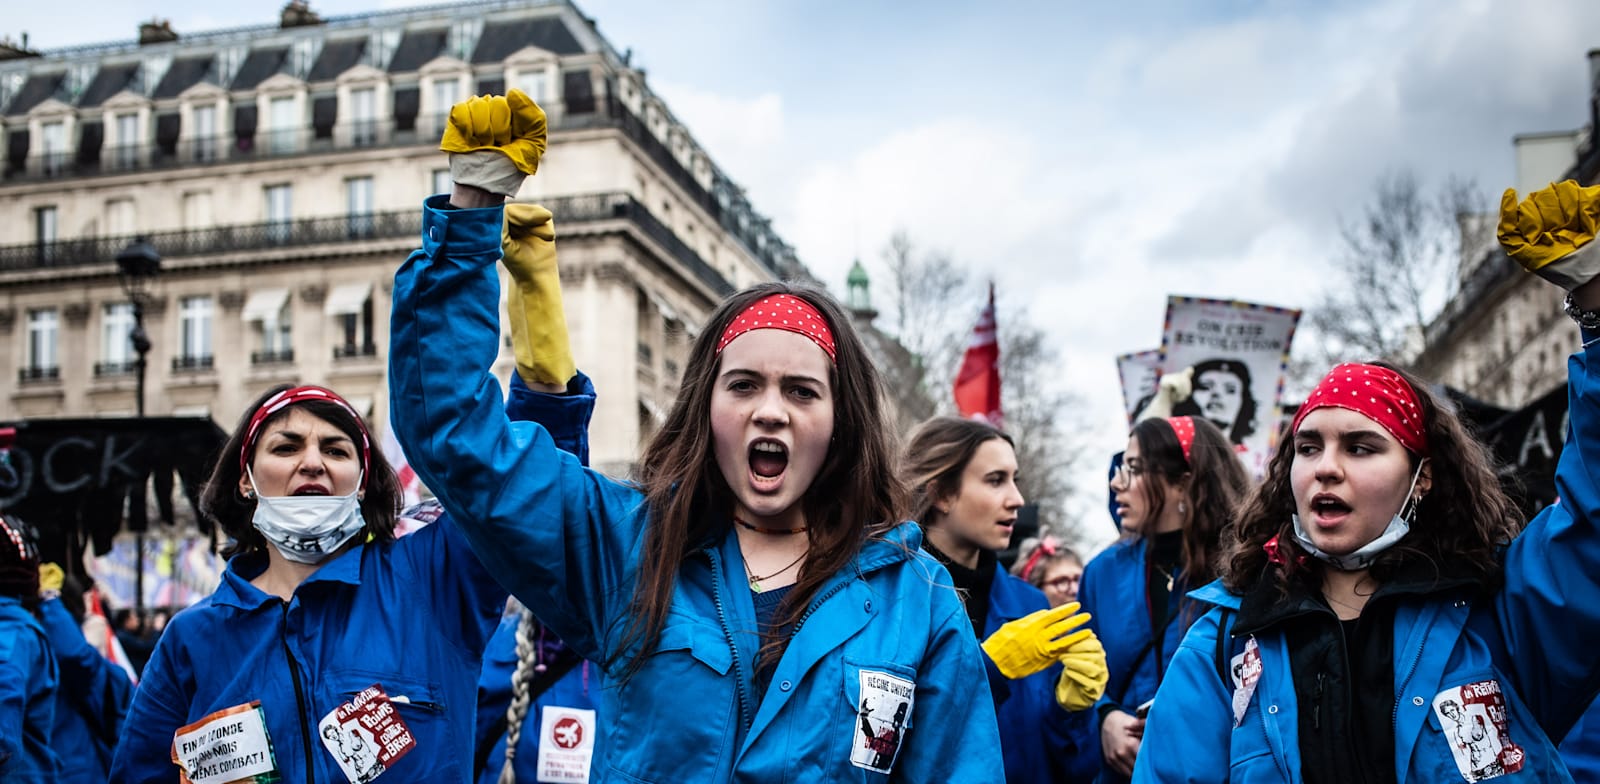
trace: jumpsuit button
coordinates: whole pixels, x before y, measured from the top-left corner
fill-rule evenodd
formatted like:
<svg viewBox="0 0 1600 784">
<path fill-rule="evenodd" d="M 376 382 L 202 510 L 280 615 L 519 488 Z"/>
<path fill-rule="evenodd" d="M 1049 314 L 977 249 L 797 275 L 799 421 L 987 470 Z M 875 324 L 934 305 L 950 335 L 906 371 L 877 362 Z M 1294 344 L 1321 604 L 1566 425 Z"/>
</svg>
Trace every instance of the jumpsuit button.
<svg viewBox="0 0 1600 784">
<path fill-rule="evenodd" d="M 867 612 L 871 612 L 872 608 L 872 603 L 870 599 L 866 599 L 864 603 L 864 610 Z"/>
<path fill-rule="evenodd" d="M 1277 705 L 1271 705 L 1268 709 L 1268 713 L 1274 715 L 1278 713 L 1279 709 Z"/>
<path fill-rule="evenodd" d="M 430 226 L 428 232 L 429 239 L 437 241 L 438 230 L 436 226 Z"/>
<path fill-rule="evenodd" d="M 1420 707 L 1420 706 L 1424 705 L 1425 701 L 1423 697 L 1419 696 L 1415 696 L 1413 699 L 1413 704 Z"/>
<path fill-rule="evenodd" d="M 790 680 L 785 680 L 780 683 L 779 687 L 781 691 L 787 692 L 792 688 L 792 684 Z"/>
</svg>

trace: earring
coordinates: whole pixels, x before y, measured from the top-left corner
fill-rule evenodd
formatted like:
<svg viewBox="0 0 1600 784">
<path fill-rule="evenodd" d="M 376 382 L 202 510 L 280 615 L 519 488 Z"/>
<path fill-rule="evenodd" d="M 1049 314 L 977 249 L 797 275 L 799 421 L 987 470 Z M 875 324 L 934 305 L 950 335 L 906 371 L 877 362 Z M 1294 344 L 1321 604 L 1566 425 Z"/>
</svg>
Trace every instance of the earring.
<svg viewBox="0 0 1600 784">
<path fill-rule="evenodd" d="M 254 498 L 254 490 L 246 490 L 242 492 L 242 497 L 246 500 L 250 500 Z"/>
</svg>

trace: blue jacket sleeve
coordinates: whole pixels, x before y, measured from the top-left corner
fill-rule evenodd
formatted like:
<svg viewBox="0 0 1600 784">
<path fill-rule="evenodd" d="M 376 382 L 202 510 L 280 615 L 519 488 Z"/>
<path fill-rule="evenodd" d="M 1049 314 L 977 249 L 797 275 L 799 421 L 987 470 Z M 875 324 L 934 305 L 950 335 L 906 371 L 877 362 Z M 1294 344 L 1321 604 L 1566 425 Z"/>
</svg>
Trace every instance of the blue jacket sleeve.
<svg viewBox="0 0 1600 784">
<path fill-rule="evenodd" d="M 923 665 L 927 670 L 918 683 L 914 716 L 923 717 L 903 750 L 896 772 L 898 780 L 921 782 L 984 782 L 1004 779 L 1004 769 L 998 725 L 992 696 L 979 686 L 985 682 L 985 658 L 975 641 L 971 623 L 959 603 L 953 602 L 954 608 L 937 628 Z"/>
<path fill-rule="evenodd" d="M 589 466 L 589 428 L 596 400 L 595 389 L 589 377 L 579 371 L 570 383 L 566 394 L 550 394 L 530 389 L 517 373 L 512 373 L 506 411 L 510 420 L 540 423 L 549 432 L 557 447 L 576 456 L 582 465 Z"/>
<path fill-rule="evenodd" d="M 178 770 L 171 761 L 170 753 L 173 741 L 173 729 L 185 725 L 189 700 L 174 677 L 173 651 L 180 647 L 172 642 L 174 635 L 166 634 L 158 644 L 144 670 L 117 743 L 110 773 L 111 784 L 170 784 L 177 779 Z"/>
<path fill-rule="evenodd" d="M 1152 782 L 1197 784 L 1229 782 L 1231 758 L 1232 696 L 1216 670 L 1215 649 L 1219 632 L 1219 611 L 1213 609 L 1194 623 L 1172 658 L 1149 714 L 1134 770 L 1133 784 Z"/>
<path fill-rule="evenodd" d="M 1585 710 L 1600 684 L 1600 671 L 1593 666 L 1593 641 L 1600 636 L 1600 490 L 1595 481 L 1600 475 L 1600 379 L 1589 373 L 1590 362 L 1600 363 L 1600 346 L 1590 346 L 1569 358 L 1569 434 L 1555 473 L 1558 501 L 1541 512 L 1506 550 L 1505 586 L 1495 599 L 1495 615 L 1507 647 L 1505 663 L 1512 669 L 1519 693 L 1551 737 L 1561 738 Z M 1586 343 L 1600 337 L 1585 331 Z"/>
<path fill-rule="evenodd" d="M 61 689 L 68 702 L 83 707 L 83 714 L 96 723 L 91 729 L 109 746 L 115 743 L 133 695 L 133 684 L 125 671 L 108 660 L 86 641 L 79 626 L 58 597 L 41 603 L 41 624 L 59 663 Z"/>
<path fill-rule="evenodd" d="M 435 492 L 489 572 L 537 613 L 557 635 L 585 657 L 603 661 L 610 651 L 605 643 L 631 596 L 632 553 L 638 546 L 645 521 L 640 493 L 583 467 L 573 454 L 562 451 L 541 425 L 508 420 L 498 381 L 488 372 L 499 350 L 499 292 L 495 266 L 500 254 L 501 208 L 446 210 L 447 199 L 435 196 L 424 205 L 424 244 L 397 271 L 391 325 L 390 386 L 393 410 L 408 412 L 396 421 L 396 435 L 422 480 Z"/>
</svg>

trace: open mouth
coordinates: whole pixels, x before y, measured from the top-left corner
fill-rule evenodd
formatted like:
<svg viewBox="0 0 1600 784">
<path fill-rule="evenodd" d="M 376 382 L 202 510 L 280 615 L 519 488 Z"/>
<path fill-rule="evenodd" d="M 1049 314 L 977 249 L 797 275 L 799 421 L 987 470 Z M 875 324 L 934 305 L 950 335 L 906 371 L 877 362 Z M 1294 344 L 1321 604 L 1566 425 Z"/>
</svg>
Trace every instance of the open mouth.
<svg viewBox="0 0 1600 784">
<path fill-rule="evenodd" d="M 1311 510 L 1318 521 L 1331 523 L 1342 519 L 1352 511 L 1350 506 L 1336 496 L 1324 494 L 1314 497 L 1311 503 Z"/>
<path fill-rule="evenodd" d="M 748 459 L 751 472 L 757 480 L 774 480 L 780 478 L 786 470 L 788 462 L 787 448 L 780 442 L 766 439 L 759 439 L 750 445 Z"/>
<path fill-rule="evenodd" d="M 295 489 L 292 495 L 297 496 L 325 496 L 330 494 L 327 489 L 319 485 L 305 485 Z"/>
</svg>

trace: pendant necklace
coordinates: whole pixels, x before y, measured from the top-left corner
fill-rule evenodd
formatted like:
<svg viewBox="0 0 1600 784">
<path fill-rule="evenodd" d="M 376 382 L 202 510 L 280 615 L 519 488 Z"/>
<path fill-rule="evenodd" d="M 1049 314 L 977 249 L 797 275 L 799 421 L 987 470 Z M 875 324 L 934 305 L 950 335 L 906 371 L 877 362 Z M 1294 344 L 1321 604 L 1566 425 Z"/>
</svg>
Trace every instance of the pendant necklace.
<svg viewBox="0 0 1600 784">
<path fill-rule="evenodd" d="M 759 593 L 763 591 L 760 582 L 774 578 L 786 572 L 800 562 L 806 556 L 807 552 L 803 551 L 799 556 L 781 569 L 771 574 L 764 576 L 759 576 L 754 573 L 741 549 L 741 558 L 746 570 L 750 588 L 753 593 Z"/>
<path fill-rule="evenodd" d="M 1163 576 L 1166 578 L 1166 589 L 1169 594 L 1173 590 L 1174 582 L 1174 573 L 1162 567 L 1160 564 L 1152 562 L 1152 566 Z"/>
</svg>

